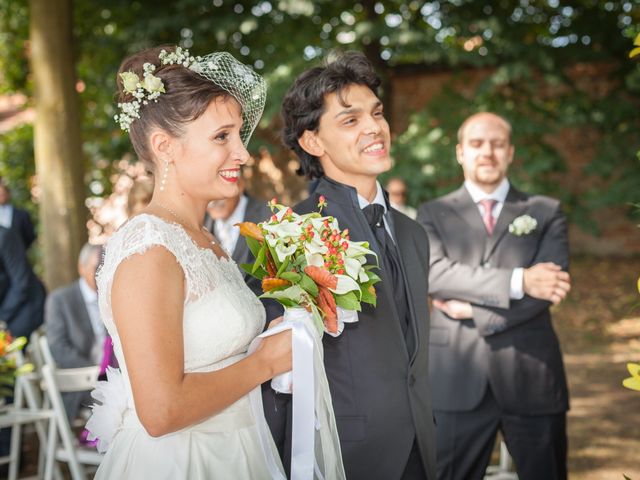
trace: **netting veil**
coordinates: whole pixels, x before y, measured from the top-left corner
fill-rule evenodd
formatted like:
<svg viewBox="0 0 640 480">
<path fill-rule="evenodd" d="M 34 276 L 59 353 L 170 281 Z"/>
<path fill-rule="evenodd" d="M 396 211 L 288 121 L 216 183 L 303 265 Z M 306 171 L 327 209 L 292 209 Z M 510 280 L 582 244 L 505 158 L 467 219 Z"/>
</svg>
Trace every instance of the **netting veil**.
<svg viewBox="0 0 640 480">
<path fill-rule="evenodd" d="M 238 61 L 230 54 L 226 52 L 215 52 L 199 58 L 189 68 L 224 89 L 238 101 L 242 110 L 243 125 L 240 132 L 241 138 L 246 146 L 261 117 L 265 106 L 267 89 L 265 80 L 251 68 Z"/>
</svg>

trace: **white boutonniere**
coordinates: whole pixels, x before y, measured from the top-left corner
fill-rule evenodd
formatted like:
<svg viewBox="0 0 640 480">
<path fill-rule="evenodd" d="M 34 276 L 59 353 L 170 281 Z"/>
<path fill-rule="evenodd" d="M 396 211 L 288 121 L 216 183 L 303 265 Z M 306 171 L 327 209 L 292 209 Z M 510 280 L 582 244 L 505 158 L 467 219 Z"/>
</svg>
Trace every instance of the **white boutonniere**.
<svg viewBox="0 0 640 480">
<path fill-rule="evenodd" d="M 509 233 L 518 236 L 528 235 L 536 229 L 537 225 L 537 220 L 529 215 L 522 215 L 513 220 L 513 221 L 509 226 Z"/>
</svg>

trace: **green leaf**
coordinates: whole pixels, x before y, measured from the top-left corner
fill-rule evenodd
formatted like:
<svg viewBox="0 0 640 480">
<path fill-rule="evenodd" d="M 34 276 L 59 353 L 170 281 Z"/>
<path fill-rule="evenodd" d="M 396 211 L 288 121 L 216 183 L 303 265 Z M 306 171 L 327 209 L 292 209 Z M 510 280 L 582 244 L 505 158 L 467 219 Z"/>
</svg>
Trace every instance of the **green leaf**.
<svg viewBox="0 0 640 480">
<path fill-rule="evenodd" d="M 341 295 L 334 295 L 335 300 L 337 305 L 346 310 L 350 310 L 361 311 L 360 303 L 356 294 L 354 291 L 351 291 Z"/>
<path fill-rule="evenodd" d="M 306 274 L 302 272 L 301 277 L 299 283 L 300 287 L 310 294 L 313 297 L 317 297 L 319 293 L 318 287 L 314 281 Z"/>
<path fill-rule="evenodd" d="M 254 268 L 254 264 L 250 264 L 244 263 L 239 265 L 245 272 L 254 277 L 260 280 L 262 280 L 267 274 L 266 270 L 261 266 L 254 272 L 253 270 Z"/>
<path fill-rule="evenodd" d="M 254 257 L 257 257 L 258 253 L 262 246 L 260 242 L 257 240 L 253 238 L 249 237 L 245 237 L 248 246 Z"/>
<path fill-rule="evenodd" d="M 276 276 L 276 277 L 281 278 L 281 274 L 286 270 L 290 262 L 290 257 L 287 257 L 282 263 L 278 269 Z"/>
<path fill-rule="evenodd" d="M 293 284 L 297 284 L 302 279 L 301 275 L 295 272 L 289 271 L 285 272 L 282 272 L 279 276 L 279 278 L 281 278 L 290 282 Z"/>
<path fill-rule="evenodd" d="M 377 296 L 369 291 L 369 287 L 373 285 L 371 281 L 362 285 L 361 290 L 362 295 L 361 296 L 361 302 L 362 302 L 376 306 L 377 298 Z"/>
<path fill-rule="evenodd" d="M 281 263 L 278 258 L 275 249 L 268 245 L 268 244 L 265 240 L 264 244 L 268 249 L 270 253 L 274 263 L 277 270 L 279 270 Z"/>
<path fill-rule="evenodd" d="M 258 268 L 264 264 L 266 256 L 266 243 L 263 243 L 262 247 L 261 248 L 256 256 L 256 261 L 255 261 L 252 269 L 251 274 L 254 274 L 257 270 Z"/>
<path fill-rule="evenodd" d="M 365 268 L 366 272 L 370 280 L 366 283 L 368 284 L 374 284 L 380 282 L 381 280 L 377 273 L 376 274 L 373 270 Z M 376 267 L 372 267 L 376 269 L 378 268 Z"/>
</svg>

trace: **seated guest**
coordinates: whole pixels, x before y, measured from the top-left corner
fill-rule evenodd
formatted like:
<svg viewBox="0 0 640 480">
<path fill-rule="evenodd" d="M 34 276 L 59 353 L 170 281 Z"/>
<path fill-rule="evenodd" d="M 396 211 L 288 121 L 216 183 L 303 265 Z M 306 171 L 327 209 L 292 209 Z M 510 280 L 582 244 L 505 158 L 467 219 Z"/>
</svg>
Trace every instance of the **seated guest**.
<svg viewBox="0 0 640 480">
<path fill-rule="evenodd" d="M 15 232 L 22 242 L 25 250 L 27 250 L 36 238 L 35 230 L 28 211 L 15 207 L 11 202 L 11 196 L 9 187 L 0 179 L 0 226 L 7 228 Z"/>
<path fill-rule="evenodd" d="M 415 219 L 417 215 L 416 209 L 406 204 L 407 196 L 407 187 L 405 182 L 402 178 L 396 177 L 392 177 L 387 182 L 385 188 L 387 190 L 389 201 L 392 207 L 413 219 Z"/>
<path fill-rule="evenodd" d="M 96 245 L 87 244 L 82 247 L 78 261 L 78 271 L 80 278 L 71 284 L 53 291 L 47 300 L 45 310 L 45 319 L 46 333 L 54 360 L 62 368 L 74 368 L 102 364 L 107 336 L 99 314 L 95 274 L 101 259 L 102 248 Z M 74 419 L 87 394 L 83 393 L 64 393 L 63 398 L 69 419 Z"/>
<path fill-rule="evenodd" d="M 269 218 L 272 214 L 265 201 L 257 200 L 244 193 L 245 180 L 240 176 L 238 180 L 239 193 L 236 197 L 210 202 L 205 218 L 204 225 L 215 237 L 220 244 L 229 254 L 237 264 L 250 263 L 254 261 L 245 239 L 241 237 L 239 228 L 233 225 L 246 221 L 258 223 Z M 256 294 L 262 293 L 259 281 L 246 274 L 245 281 Z"/>
<path fill-rule="evenodd" d="M 42 324 L 43 318 L 43 309 L 46 293 L 44 287 L 34 273 L 27 259 L 24 245 L 17 233 L 10 229 L 0 226 L 0 319 L 6 324 L 8 329 L 14 337 L 24 336 L 28 338 L 34 330 Z"/>
<path fill-rule="evenodd" d="M 135 181 L 128 193 L 127 200 L 127 215 L 130 217 L 138 213 L 150 203 L 153 193 L 153 183 L 148 179 L 140 179 Z"/>
</svg>

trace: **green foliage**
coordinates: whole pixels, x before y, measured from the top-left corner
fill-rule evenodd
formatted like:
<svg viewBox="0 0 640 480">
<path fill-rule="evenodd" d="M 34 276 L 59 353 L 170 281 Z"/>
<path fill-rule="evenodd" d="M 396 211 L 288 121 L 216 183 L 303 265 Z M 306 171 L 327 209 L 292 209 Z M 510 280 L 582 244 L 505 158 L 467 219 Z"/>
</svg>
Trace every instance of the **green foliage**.
<svg viewBox="0 0 640 480">
<path fill-rule="evenodd" d="M 274 133 L 282 96 L 295 76 L 335 48 L 364 50 L 384 79 L 384 95 L 393 102 L 390 79 L 405 72 L 426 73 L 432 70 L 457 72 L 463 85 L 468 69 L 485 69 L 487 76 L 475 91 L 463 93 L 451 87 L 435 98 L 423 112 L 414 112 L 409 128 L 400 134 L 394 148 L 396 172 L 408 180 L 412 204 L 450 190 L 460 182 L 460 172 L 454 158 L 455 132 L 464 116 L 480 109 L 493 109 L 513 120 L 518 162 L 515 181 L 521 187 L 562 197 L 574 218 L 588 223 L 590 209 L 628 202 L 640 175 L 634 152 L 639 148 L 637 111 L 640 94 L 640 70 L 625 60 L 640 23 L 640 14 L 633 1 L 581 0 L 562 2 L 553 0 L 451 1 L 362 0 L 354 3 L 341 0 L 281 0 L 277 1 L 219 0 L 75 0 L 74 5 L 74 47 L 78 75 L 85 90 L 81 91 L 84 147 L 88 165 L 87 183 L 94 194 L 109 194 L 113 161 L 133 152 L 129 141 L 113 122 L 115 75 L 120 61 L 128 54 L 159 43 L 182 45 L 197 55 L 224 49 L 266 76 L 270 88 L 266 111 L 249 150 L 266 144 L 275 155 L 283 154 Z M 31 92 L 27 64 L 28 12 L 27 0 L 0 0 L 0 92 Z M 596 187 L 578 198 L 558 189 L 558 176 L 567 170 L 562 158 L 548 136 L 568 128 L 583 129 L 597 136 L 599 148 L 583 174 L 608 181 L 605 191 Z M 586 89 L 566 73 L 566 67 L 581 62 L 618 65 L 610 75 L 621 80 L 604 96 Z M 0 142 L 5 146 L 13 139 L 4 135 Z M 6 169 L 4 157 L 0 157 L 0 168 Z"/>
<path fill-rule="evenodd" d="M 35 169 L 33 143 L 33 127 L 29 125 L 22 125 L 0 135 L 0 177 L 10 186 L 13 203 L 19 206 L 29 209 L 31 214 L 37 214 L 31 201 L 31 180 L 35 174 Z"/>
</svg>

